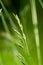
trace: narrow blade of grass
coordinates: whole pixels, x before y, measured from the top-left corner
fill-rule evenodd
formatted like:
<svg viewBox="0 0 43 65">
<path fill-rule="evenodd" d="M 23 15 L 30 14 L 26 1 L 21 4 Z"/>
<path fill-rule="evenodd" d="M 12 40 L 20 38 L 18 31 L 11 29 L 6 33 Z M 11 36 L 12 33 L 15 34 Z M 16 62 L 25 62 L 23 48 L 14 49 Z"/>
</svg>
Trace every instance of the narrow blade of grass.
<svg viewBox="0 0 43 65">
<path fill-rule="evenodd" d="M 2 11 L 1 14 L 2 21 L 5 31 L 9 33 L 9 30 L 4 17 Z"/>
<path fill-rule="evenodd" d="M 34 28 L 35 39 L 36 43 L 37 52 L 38 64 L 41 65 L 41 60 L 40 49 L 40 45 L 39 38 L 38 25 L 37 15 L 36 10 L 35 0 L 30 0 L 31 7 L 32 19 L 33 24 Z"/>
</svg>

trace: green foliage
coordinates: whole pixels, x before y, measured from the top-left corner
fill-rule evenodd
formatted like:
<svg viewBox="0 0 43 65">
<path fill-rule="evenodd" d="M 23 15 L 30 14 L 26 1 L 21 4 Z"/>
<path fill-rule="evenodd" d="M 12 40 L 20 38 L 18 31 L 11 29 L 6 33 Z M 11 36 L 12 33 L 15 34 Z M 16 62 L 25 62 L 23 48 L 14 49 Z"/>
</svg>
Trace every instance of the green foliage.
<svg viewBox="0 0 43 65">
<path fill-rule="evenodd" d="M 39 26 L 37 13 L 39 12 L 35 10 L 37 9 L 38 11 L 37 7 L 37 3 L 40 3 L 43 8 L 43 4 L 41 0 L 37 1 L 38 0 L 34 1 L 36 0 L 20 0 L 20 1 L 17 0 L 17 3 L 14 8 L 14 6 L 13 6 L 9 0 L 0 0 L 0 65 L 43 65 L 43 61 L 41 60 L 43 60 L 42 47 L 41 49 L 42 45 L 41 46 L 40 41 L 39 36 L 40 38 L 39 34 L 40 36 L 39 30 L 40 32 L 40 27 L 42 26 Z M 17 5 L 19 1 L 20 4 L 20 6 L 16 7 L 16 5 Z M 10 6 L 11 8 L 13 10 L 10 10 Z M 19 7 L 19 11 L 18 9 Z"/>
</svg>

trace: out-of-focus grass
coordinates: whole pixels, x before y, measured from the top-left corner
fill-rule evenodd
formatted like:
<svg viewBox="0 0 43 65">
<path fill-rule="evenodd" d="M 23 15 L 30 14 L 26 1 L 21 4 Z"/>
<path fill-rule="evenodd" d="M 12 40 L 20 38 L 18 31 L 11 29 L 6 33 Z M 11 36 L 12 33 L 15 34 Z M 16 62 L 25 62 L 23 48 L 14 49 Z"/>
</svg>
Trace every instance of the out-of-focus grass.
<svg viewBox="0 0 43 65">
<path fill-rule="evenodd" d="M 41 47 L 40 47 L 39 28 L 38 27 L 39 24 L 38 24 L 37 8 L 36 8 L 37 4 L 36 3 L 37 3 L 37 1 L 34 0 L 23 0 L 24 1 L 20 0 L 19 4 L 20 3 L 20 7 L 19 10 L 17 10 L 17 7 L 15 7 L 14 9 L 16 8 L 16 10 L 13 11 L 13 9 L 12 9 L 12 11 L 10 11 L 8 10 L 9 8 L 7 8 L 8 5 L 5 5 L 5 3 L 3 2 L 4 0 L 2 1 L 2 0 L 0 0 L 0 6 L 1 6 L 1 9 L 0 9 L 0 24 L 1 26 L 0 26 L 0 65 L 43 65 L 43 63 L 41 63 L 42 61 L 41 57 L 43 57 L 43 56 L 41 56 L 41 53 L 42 53 Z M 40 0 L 40 2 L 38 1 L 38 3 L 40 3 L 41 4 L 42 1 Z M 18 11 L 17 14 L 15 12 L 17 10 Z M 18 2 L 18 1 L 17 2 Z M 13 8 L 13 7 L 12 7 Z M 2 29 L 2 30 L 1 30 Z"/>
</svg>

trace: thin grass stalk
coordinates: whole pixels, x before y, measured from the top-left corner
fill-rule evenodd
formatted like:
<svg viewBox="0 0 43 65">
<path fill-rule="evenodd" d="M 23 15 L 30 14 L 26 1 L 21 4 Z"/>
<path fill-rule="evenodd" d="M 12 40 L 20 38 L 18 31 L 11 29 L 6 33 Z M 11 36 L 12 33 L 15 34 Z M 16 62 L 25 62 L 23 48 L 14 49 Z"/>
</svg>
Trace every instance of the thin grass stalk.
<svg viewBox="0 0 43 65">
<path fill-rule="evenodd" d="M 12 27 L 13 28 L 17 27 L 15 26 L 13 21 L 10 15 L 6 9 L 2 1 L 0 1 L 0 3 L 6 15 L 7 16 Z"/>
<path fill-rule="evenodd" d="M 43 9 L 43 4 L 42 0 L 39 0 L 39 2 Z"/>
<path fill-rule="evenodd" d="M 32 15 L 32 19 L 34 30 L 35 38 L 36 44 L 37 52 L 38 64 L 41 65 L 41 60 L 40 47 L 39 36 L 38 27 L 38 23 L 37 16 L 36 7 L 35 0 L 30 0 L 31 10 Z"/>
<path fill-rule="evenodd" d="M 3 13 L 1 11 L 1 16 L 3 25 L 6 32 L 9 33 L 10 33 L 10 32 L 6 23 Z"/>
</svg>

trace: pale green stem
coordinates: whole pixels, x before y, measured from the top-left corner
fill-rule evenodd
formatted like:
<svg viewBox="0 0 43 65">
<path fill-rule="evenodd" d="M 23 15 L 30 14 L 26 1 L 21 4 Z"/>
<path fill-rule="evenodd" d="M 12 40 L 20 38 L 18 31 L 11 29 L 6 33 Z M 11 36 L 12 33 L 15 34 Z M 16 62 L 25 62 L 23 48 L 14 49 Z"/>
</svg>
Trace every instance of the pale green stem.
<svg viewBox="0 0 43 65">
<path fill-rule="evenodd" d="M 6 32 L 9 33 L 9 29 L 8 28 L 5 20 L 2 12 L 1 11 L 1 16 L 3 25 Z"/>
<path fill-rule="evenodd" d="M 13 21 L 11 17 L 5 7 L 2 1 L 0 2 L 3 9 L 8 18 L 10 23 L 12 27 L 13 28 L 17 27 L 15 26 Z"/>
<path fill-rule="evenodd" d="M 36 10 L 35 0 L 30 0 L 31 8 L 32 18 L 34 29 L 35 38 L 37 50 L 37 54 L 38 60 L 38 64 L 41 65 L 41 58 L 40 49 L 39 38 L 38 25 L 37 15 Z"/>
<path fill-rule="evenodd" d="M 43 0 L 39 0 L 39 2 L 43 9 L 43 1 L 42 3 Z"/>
</svg>

